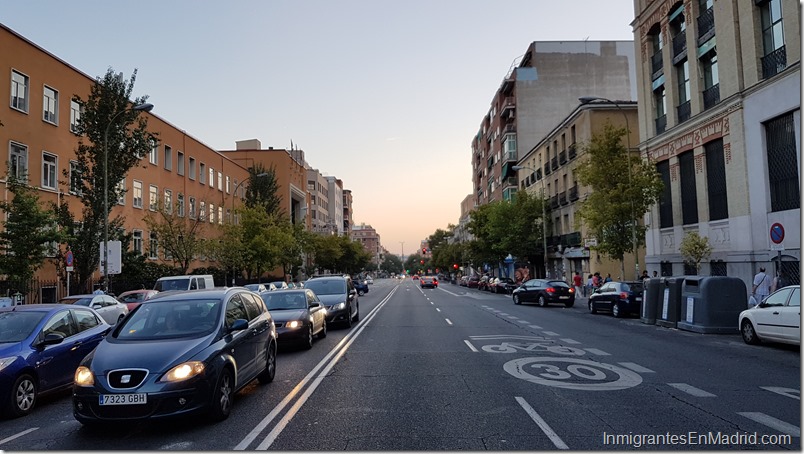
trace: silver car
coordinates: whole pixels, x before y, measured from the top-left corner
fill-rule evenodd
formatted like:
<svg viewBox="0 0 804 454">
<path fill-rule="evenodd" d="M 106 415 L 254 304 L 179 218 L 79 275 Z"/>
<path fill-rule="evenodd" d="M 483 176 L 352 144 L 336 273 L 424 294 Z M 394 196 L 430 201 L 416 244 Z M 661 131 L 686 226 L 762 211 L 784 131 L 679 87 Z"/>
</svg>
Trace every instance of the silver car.
<svg viewBox="0 0 804 454">
<path fill-rule="evenodd" d="M 127 305 L 108 295 L 102 294 L 85 294 L 83 295 L 73 295 L 62 298 L 58 303 L 65 304 L 71 304 L 89 307 L 93 309 L 110 325 L 114 325 L 124 318 L 129 312 Z"/>
</svg>

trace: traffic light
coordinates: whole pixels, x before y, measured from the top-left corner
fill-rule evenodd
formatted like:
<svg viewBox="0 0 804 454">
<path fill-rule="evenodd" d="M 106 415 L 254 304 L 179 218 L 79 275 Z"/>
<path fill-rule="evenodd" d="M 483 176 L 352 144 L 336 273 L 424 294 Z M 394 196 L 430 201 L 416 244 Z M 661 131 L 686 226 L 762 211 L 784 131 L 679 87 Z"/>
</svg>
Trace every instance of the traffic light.
<svg viewBox="0 0 804 454">
<path fill-rule="evenodd" d="M 424 264 L 424 260 L 420 260 L 420 264 Z"/>
<path fill-rule="evenodd" d="M 427 248 L 422 248 L 422 253 L 425 254 L 427 253 Z"/>
<path fill-rule="evenodd" d="M 453 269 L 457 270 L 459 267 L 459 265 L 458 264 L 454 264 L 453 267 Z"/>
</svg>

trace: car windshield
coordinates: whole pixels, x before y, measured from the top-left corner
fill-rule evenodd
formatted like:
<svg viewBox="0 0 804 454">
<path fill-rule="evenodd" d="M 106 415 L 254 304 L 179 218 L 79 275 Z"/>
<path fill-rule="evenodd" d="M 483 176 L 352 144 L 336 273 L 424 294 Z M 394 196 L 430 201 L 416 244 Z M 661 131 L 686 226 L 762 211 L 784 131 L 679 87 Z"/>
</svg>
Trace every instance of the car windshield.
<svg viewBox="0 0 804 454">
<path fill-rule="evenodd" d="M 62 304 L 71 304 L 89 307 L 92 300 L 91 297 L 68 297 L 58 301 Z"/>
<path fill-rule="evenodd" d="M 0 313 L 0 343 L 10 343 L 19 342 L 26 338 L 31 334 L 38 324 L 45 316 L 47 312 L 33 311 L 9 311 Z"/>
<path fill-rule="evenodd" d="M 562 281 L 547 281 L 548 285 L 555 287 L 568 287 L 570 286 L 566 283 Z"/>
<path fill-rule="evenodd" d="M 256 292 L 260 290 L 260 288 L 259 287 L 263 284 L 248 284 L 244 286 L 249 290 Z"/>
<path fill-rule="evenodd" d="M 155 288 L 155 290 L 161 291 L 178 290 L 187 290 L 189 287 L 189 278 L 181 278 L 177 279 L 168 279 L 157 281 Z"/>
<path fill-rule="evenodd" d="M 268 310 L 280 310 L 303 309 L 307 308 L 307 300 L 306 295 L 302 292 L 271 292 L 263 295 L 262 296 Z"/>
<path fill-rule="evenodd" d="M 122 295 L 120 298 L 124 303 L 133 302 L 139 302 L 144 301 L 147 294 L 143 292 L 137 292 L 139 293 L 134 293 L 126 295 Z"/>
<path fill-rule="evenodd" d="M 311 289 L 318 295 L 333 295 L 346 293 L 346 284 L 345 280 L 323 279 L 314 279 L 312 280 L 308 280 L 305 284 L 305 288 Z"/>
<path fill-rule="evenodd" d="M 126 319 L 124 325 L 119 328 L 115 337 L 120 340 L 142 340 L 172 338 L 186 338 L 197 337 L 209 334 L 219 326 L 221 299 L 204 299 L 184 301 L 176 301 L 159 299 L 144 303 Z"/>
</svg>

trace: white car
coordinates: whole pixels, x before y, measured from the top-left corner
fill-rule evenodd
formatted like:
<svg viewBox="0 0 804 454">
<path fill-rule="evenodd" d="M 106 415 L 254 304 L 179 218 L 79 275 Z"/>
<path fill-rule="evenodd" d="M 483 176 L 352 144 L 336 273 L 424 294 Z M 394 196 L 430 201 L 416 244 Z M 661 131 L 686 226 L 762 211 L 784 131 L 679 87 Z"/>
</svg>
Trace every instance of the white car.
<svg viewBox="0 0 804 454">
<path fill-rule="evenodd" d="M 758 305 L 741 312 L 739 316 L 739 328 L 744 341 L 749 344 L 756 344 L 763 340 L 800 345 L 801 330 L 800 323 L 801 319 L 800 310 L 800 285 L 792 285 L 778 290 L 767 297 Z"/>
<path fill-rule="evenodd" d="M 373 278 L 370 276 L 369 275 L 366 279 L 367 284 L 370 285 L 374 283 Z"/>
<path fill-rule="evenodd" d="M 102 294 L 85 294 L 83 295 L 73 295 L 62 298 L 58 303 L 65 304 L 74 304 L 89 307 L 93 309 L 110 325 L 114 325 L 125 317 L 129 311 L 127 305 L 108 295 Z"/>
</svg>

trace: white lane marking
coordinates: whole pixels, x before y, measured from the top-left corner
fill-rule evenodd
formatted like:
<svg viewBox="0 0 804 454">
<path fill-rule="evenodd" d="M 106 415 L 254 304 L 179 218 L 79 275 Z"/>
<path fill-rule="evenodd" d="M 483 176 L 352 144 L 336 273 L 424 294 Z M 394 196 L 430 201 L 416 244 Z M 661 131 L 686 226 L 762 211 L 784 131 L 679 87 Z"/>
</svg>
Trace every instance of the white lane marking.
<svg viewBox="0 0 804 454">
<path fill-rule="evenodd" d="M 645 373 L 654 373 L 656 372 L 652 370 L 631 362 L 621 362 L 617 364 L 632 370 L 636 372 Z"/>
<path fill-rule="evenodd" d="M 561 341 L 566 343 L 569 344 L 581 344 L 581 342 L 572 339 L 566 338 L 562 338 Z"/>
<path fill-rule="evenodd" d="M 801 437 L 800 428 L 796 426 L 772 417 L 760 412 L 738 412 L 738 414 L 759 423 L 777 430 L 780 432 L 796 437 Z"/>
<path fill-rule="evenodd" d="M 544 334 L 551 336 L 559 336 L 559 334 L 551 331 L 544 331 Z"/>
<path fill-rule="evenodd" d="M 696 397 L 716 397 L 716 395 L 703 390 L 684 383 L 668 383 L 668 385 L 686 393 Z"/>
<path fill-rule="evenodd" d="M 441 312 L 439 308 L 436 308 L 436 311 Z"/>
<path fill-rule="evenodd" d="M 479 352 L 468 340 L 464 340 L 464 341 L 469 348 L 474 352 Z"/>
<path fill-rule="evenodd" d="M 509 316 L 511 315 L 507 316 L 508 319 L 516 320 L 519 318 L 515 316 Z"/>
<path fill-rule="evenodd" d="M 584 350 L 590 353 L 600 356 L 610 356 L 610 354 L 601 350 L 594 348 L 585 348 Z"/>
<path fill-rule="evenodd" d="M 439 287 L 438 289 L 447 293 L 451 295 L 457 297 L 462 295 L 457 294 L 441 288 Z"/>
<path fill-rule="evenodd" d="M 21 437 L 36 430 L 38 430 L 38 427 L 33 427 L 16 434 L 0 440 L 0 445 L 13 440 L 17 438 Z"/>
<path fill-rule="evenodd" d="M 542 328 L 541 326 L 537 325 L 529 325 L 530 328 L 537 329 L 541 330 Z"/>
<path fill-rule="evenodd" d="M 517 320 L 518 323 L 524 324 L 528 324 L 529 322 L 530 321 L 522 320 Z"/>
<path fill-rule="evenodd" d="M 531 418 L 541 429 L 548 437 L 558 449 L 570 449 L 555 432 L 522 397 L 517 396 L 515 399 Z"/>
<path fill-rule="evenodd" d="M 449 319 L 445 319 L 446 321 L 449 325 L 453 325 L 453 324 Z"/>
<path fill-rule="evenodd" d="M 502 312 L 498 312 L 499 315 L 508 316 L 509 314 Z"/>
<path fill-rule="evenodd" d="M 545 340 L 545 338 L 541 336 L 534 336 L 512 335 L 508 335 L 502 334 L 504 335 L 488 335 L 470 336 L 471 339 L 480 340 L 508 339 L 514 339 L 537 340 Z"/>
<path fill-rule="evenodd" d="M 780 387 L 759 387 L 762 389 L 782 395 L 788 397 L 799 400 L 801 400 L 801 391 L 796 389 Z"/>
<path fill-rule="evenodd" d="M 334 358 L 326 370 L 331 369 L 337 361 L 345 352 L 354 340 L 363 330 L 365 326 L 390 299 L 399 287 L 394 287 L 386 297 L 360 321 L 354 331 L 349 332 L 334 348 L 294 387 L 279 404 L 254 427 L 244 439 L 233 448 L 233 450 L 245 450 L 273 420 L 306 385 L 311 382 L 312 377 L 332 358 Z M 313 381 L 312 389 L 314 390 L 321 377 L 326 376 L 326 371 L 321 373 L 317 381 Z M 270 433 L 276 432 L 276 429 Z"/>
<path fill-rule="evenodd" d="M 431 301 L 430 304 L 433 305 L 434 305 L 434 302 Z"/>
</svg>

